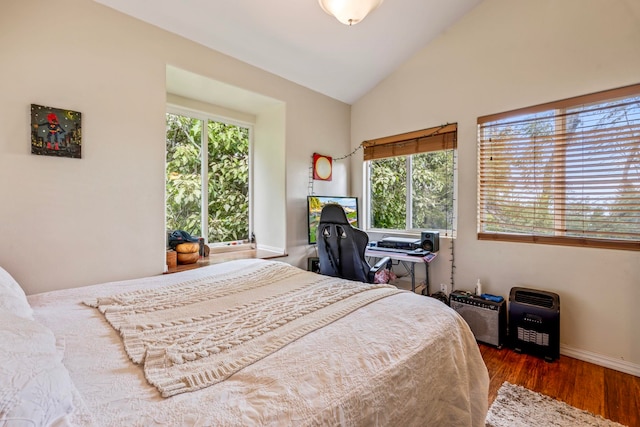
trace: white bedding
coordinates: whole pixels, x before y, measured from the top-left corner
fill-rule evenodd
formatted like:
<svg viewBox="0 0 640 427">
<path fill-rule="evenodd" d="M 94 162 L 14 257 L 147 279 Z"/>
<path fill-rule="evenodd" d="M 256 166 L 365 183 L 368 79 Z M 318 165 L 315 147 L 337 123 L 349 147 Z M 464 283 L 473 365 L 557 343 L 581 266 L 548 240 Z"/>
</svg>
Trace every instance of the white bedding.
<svg viewBox="0 0 640 427">
<path fill-rule="evenodd" d="M 34 318 L 51 329 L 57 338 L 65 341 L 64 363 L 79 393 L 75 399 L 76 410 L 71 419 L 76 425 L 117 426 L 243 426 L 262 425 L 285 426 L 483 426 L 487 410 L 488 374 L 473 336 L 463 318 L 437 300 L 407 292 L 377 300 L 322 328 L 305 335 L 282 349 L 243 369 L 222 382 L 201 390 L 164 398 L 145 379 L 141 367 L 132 363 L 125 353 L 121 338 L 97 310 L 82 304 L 83 300 L 151 287 L 170 285 L 206 275 L 243 269 L 255 263 L 274 262 L 253 259 L 234 261 L 174 274 L 51 292 L 29 296 L 28 300 L 34 311 Z"/>
</svg>

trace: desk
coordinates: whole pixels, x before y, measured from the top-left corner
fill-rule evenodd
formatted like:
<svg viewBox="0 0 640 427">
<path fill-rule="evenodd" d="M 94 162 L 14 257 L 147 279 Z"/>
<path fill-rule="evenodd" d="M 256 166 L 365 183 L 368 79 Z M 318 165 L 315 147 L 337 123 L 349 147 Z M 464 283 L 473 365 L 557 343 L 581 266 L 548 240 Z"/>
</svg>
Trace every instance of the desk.
<svg viewBox="0 0 640 427">
<path fill-rule="evenodd" d="M 365 257 L 378 258 L 388 257 L 401 263 L 410 274 L 411 278 L 411 288 L 412 292 L 415 292 L 415 264 L 424 262 L 426 275 L 425 278 L 425 295 L 429 295 L 429 263 L 438 256 L 438 252 L 431 252 L 424 257 L 408 255 L 400 252 L 392 252 L 377 250 L 371 247 L 367 247 L 365 251 Z"/>
</svg>

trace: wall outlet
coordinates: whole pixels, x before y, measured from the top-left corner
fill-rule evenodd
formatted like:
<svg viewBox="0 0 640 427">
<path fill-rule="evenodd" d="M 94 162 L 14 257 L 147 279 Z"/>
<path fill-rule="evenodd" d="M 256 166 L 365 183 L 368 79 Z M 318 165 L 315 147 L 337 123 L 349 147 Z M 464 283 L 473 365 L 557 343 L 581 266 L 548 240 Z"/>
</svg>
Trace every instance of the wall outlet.
<svg viewBox="0 0 640 427">
<path fill-rule="evenodd" d="M 440 291 L 446 294 L 448 294 L 447 285 L 441 283 L 440 286 Z"/>
</svg>

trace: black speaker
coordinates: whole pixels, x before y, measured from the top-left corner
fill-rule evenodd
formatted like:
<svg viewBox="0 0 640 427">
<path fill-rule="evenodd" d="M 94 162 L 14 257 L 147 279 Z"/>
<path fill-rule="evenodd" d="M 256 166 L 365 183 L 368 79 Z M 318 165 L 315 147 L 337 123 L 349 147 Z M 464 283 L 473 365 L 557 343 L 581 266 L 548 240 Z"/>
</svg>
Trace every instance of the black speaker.
<svg viewBox="0 0 640 427">
<path fill-rule="evenodd" d="M 435 231 L 422 231 L 421 236 L 421 246 L 424 250 L 432 252 L 439 252 L 439 232 Z"/>
<path fill-rule="evenodd" d="M 308 260 L 308 271 L 310 271 L 316 273 L 320 273 L 319 262 L 319 257 L 310 257 L 306 260 Z"/>
<path fill-rule="evenodd" d="M 506 340 L 507 334 L 507 318 L 506 301 L 496 302 L 482 299 L 482 298 L 467 292 L 461 291 L 454 291 L 449 295 L 450 307 L 459 313 L 468 324 L 477 341 L 492 345 L 501 349 Z"/>
</svg>

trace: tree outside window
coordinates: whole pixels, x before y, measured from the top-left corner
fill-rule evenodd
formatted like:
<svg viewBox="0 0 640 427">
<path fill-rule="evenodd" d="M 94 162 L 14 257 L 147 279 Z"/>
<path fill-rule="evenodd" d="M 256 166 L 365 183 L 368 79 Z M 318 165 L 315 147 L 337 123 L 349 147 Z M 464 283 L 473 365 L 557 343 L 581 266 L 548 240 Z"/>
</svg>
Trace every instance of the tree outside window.
<svg viewBox="0 0 640 427">
<path fill-rule="evenodd" d="M 454 163 L 457 132 L 457 124 L 448 124 L 442 126 L 364 142 L 367 165 L 369 227 L 375 229 L 401 231 L 434 230 L 453 231 L 454 189 Z"/>
<path fill-rule="evenodd" d="M 478 239 L 484 239 L 565 245 L 640 250 L 640 85 L 621 88 L 479 118 L 479 194 Z"/>
<path fill-rule="evenodd" d="M 249 239 L 249 128 L 213 120 L 189 117 L 185 115 L 167 113 L 166 147 L 166 196 L 167 230 L 184 230 L 195 236 L 206 236 L 207 243 L 224 242 Z"/>
</svg>

